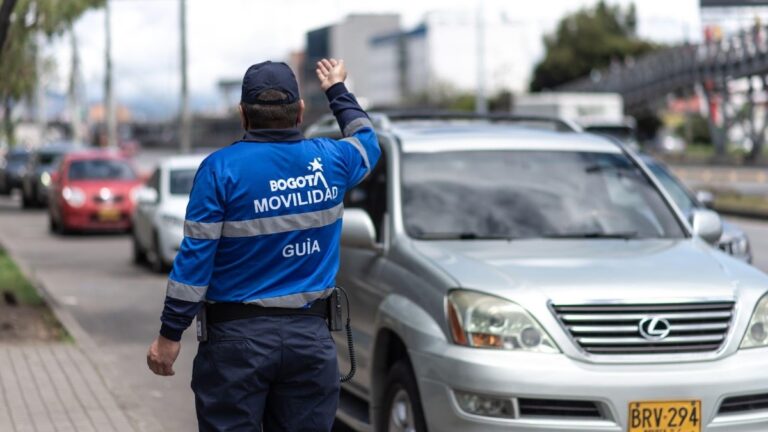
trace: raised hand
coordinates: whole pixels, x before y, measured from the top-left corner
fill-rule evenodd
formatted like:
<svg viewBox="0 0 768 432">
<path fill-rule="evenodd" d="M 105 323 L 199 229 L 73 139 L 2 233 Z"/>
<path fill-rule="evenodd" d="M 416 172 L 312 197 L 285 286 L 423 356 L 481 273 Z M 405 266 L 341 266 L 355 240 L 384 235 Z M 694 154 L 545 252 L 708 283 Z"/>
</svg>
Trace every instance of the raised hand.
<svg viewBox="0 0 768 432">
<path fill-rule="evenodd" d="M 322 90 L 325 91 L 335 84 L 346 81 L 347 73 L 343 60 L 329 59 L 323 59 L 317 62 L 316 74 L 317 74 Z"/>
</svg>

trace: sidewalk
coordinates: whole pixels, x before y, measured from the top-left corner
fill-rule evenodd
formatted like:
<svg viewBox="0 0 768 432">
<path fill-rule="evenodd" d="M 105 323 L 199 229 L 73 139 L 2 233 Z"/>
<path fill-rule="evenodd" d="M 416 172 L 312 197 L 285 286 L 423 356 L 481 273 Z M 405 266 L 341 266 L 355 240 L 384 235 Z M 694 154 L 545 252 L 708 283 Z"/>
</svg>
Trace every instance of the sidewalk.
<svg viewBox="0 0 768 432">
<path fill-rule="evenodd" d="M 0 432 L 24 432 L 28 431 L 43 432 L 53 431 L 68 432 L 100 432 L 104 431 L 131 432 L 135 430 L 108 390 L 97 370 L 76 345 L 61 343 L 16 344 L 0 344 Z"/>
</svg>

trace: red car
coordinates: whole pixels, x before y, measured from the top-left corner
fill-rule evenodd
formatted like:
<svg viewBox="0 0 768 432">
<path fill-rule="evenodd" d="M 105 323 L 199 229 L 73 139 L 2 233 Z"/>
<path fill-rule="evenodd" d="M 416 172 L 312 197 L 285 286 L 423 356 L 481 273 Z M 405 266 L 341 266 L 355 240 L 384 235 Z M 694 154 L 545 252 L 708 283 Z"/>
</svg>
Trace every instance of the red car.
<svg viewBox="0 0 768 432">
<path fill-rule="evenodd" d="M 112 230 L 129 231 L 132 227 L 132 215 L 136 196 L 141 180 L 130 159 L 123 155 L 111 152 L 94 150 L 70 153 L 63 158 L 57 171 L 53 173 L 49 201 L 49 218 L 51 230 L 56 232 Z"/>
</svg>

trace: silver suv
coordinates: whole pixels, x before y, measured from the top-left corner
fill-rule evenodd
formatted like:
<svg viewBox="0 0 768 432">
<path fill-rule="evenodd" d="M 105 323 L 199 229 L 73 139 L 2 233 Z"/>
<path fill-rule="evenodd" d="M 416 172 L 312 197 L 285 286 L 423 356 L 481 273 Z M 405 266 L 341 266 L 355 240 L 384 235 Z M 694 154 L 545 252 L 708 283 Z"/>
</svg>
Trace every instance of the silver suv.
<svg viewBox="0 0 768 432">
<path fill-rule="evenodd" d="M 357 376 L 344 386 L 338 418 L 357 430 L 394 431 L 623 431 L 635 432 L 768 431 L 768 276 L 712 247 L 723 231 L 718 215 L 708 210 L 694 209 L 690 223 L 634 153 L 604 138 L 586 134 L 546 131 L 488 121 L 391 121 L 379 134 L 385 156 L 370 176 L 346 196 L 339 283 L 349 293 L 357 359 Z M 338 357 L 342 371 L 350 364 L 342 348 Z"/>
</svg>

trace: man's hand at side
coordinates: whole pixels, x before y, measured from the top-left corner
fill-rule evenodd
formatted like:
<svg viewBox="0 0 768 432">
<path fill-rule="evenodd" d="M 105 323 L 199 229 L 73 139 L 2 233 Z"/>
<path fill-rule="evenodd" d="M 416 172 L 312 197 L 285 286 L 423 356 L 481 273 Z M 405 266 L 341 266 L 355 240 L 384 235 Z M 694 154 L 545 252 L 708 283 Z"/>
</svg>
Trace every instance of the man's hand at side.
<svg viewBox="0 0 768 432">
<path fill-rule="evenodd" d="M 317 64 L 316 73 L 320 82 L 321 90 L 326 91 L 335 84 L 344 82 L 347 76 L 345 65 L 343 60 L 329 59 L 321 59 Z"/>
<path fill-rule="evenodd" d="M 180 342 L 171 340 L 159 335 L 150 346 L 147 355 L 147 363 L 150 369 L 157 375 L 166 376 L 170 376 L 174 375 L 173 365 L 179 355 L 180 349 Z"/>
</svg>

